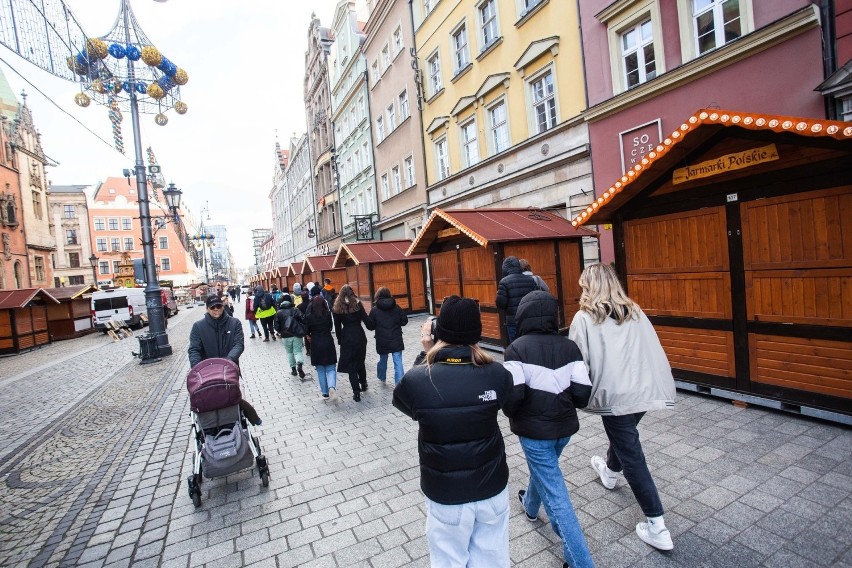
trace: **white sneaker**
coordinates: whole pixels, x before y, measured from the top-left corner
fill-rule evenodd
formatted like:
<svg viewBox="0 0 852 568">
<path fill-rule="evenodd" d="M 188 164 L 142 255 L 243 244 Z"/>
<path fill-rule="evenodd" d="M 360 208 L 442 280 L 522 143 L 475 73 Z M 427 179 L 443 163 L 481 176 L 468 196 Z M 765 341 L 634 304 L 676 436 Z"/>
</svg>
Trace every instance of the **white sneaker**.
<svg viewBox="0 0 852 568">
<path fill-rule="evenodd" d="M 659 527 L 649 519 L 649 522 L 638 523 L 636 527 L 636 532 L 641 540 L 655 548 L 666 551 L 673 549 L 673 543 L 670 532 L 664 525 Z"/>
<path fill-rule="evenodd" d="M 336 399 L 337 396 L 336 389 L 335 387 L 329 387 L 329 394 L 331 399 Z"/>
<path fill-rule="evenodd" d="M 617 473 L 611 471 L 608 468 L 605 461 L 599 456 L 593 456 L 591 459 L 591 465 L 598 474 L 602 484 L 607 489 L 611 490 L 615 488 L 617 481 Z"/>
</svg>

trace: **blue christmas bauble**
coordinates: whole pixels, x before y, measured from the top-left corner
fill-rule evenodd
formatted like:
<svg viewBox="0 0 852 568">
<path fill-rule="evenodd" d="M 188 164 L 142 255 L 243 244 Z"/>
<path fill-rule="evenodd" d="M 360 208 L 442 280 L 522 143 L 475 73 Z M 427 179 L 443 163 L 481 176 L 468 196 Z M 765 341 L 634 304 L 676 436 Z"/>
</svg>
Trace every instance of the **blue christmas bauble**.
<svg viewBox="0 0 852 568">
<path fill-rule="evenodd" d="M 125 47 L 117 43 L 112 43 L 108 49 L 109 54 L 113 57 L 117 59 L 121 59 L 125 57 L 126 53 Z"/>
<path fill-rule="evenodd" d="M 89 59 L 86 50 L 83 50 L 76 55 L 76 61 L 82 66 L 88 66 L 89 64 Z"/>
<path fill-rule="evenodd" d="M 124 81 L 122 85 L 124 91 L 128 93 L 131 93 L 134 87 L 129 81 Z"/>
<path fill-rule="evenodd" d="M 166 76 L 162 76 L 157 80 L 157 84 L 161 87 L 163 91 L 167 92 L 171 89 L 175 87 L 175 84 L 173 80 Z"/>
<path fill-rule="evenodd" d="M 141 52 L 136 46 L 132 45 L 128 45 L 125 50 L 126 56 L 132 61 L 138 61 L 141 56 Z"/>
<path fill-rule="evenodd" d="M 161 63 L 156 67 L 165 73 L 168 77 L 173 77 L 177 71 L 176 65 L 169 60 L 163 56 Z"/>
<path fill-rule="evenodd" d="M 136 85 L 136 89 L 137 93 L 141 94 L 145 94 L 147 89 L 147 85 L 146 84 L 141 82 L 137 82 Z"/>
</svg>

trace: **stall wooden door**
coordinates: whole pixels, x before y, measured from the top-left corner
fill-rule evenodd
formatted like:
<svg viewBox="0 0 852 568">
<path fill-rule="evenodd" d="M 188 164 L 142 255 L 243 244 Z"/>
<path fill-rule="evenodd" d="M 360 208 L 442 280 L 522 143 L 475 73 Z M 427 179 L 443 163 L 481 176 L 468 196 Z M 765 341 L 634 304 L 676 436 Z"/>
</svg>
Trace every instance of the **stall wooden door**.
<svg viewBox="0 0 852 568">
<path fill-rule="evenodd" d="M 813 394 L 817 405 L 822 397 L 845 400 L 846 409 L 852 396 L 852 351 L 850 341 L 852 326 L 852 185 L 830 189 L 775 197 L 742 203 L 741 210 L 748 327 L 749 373 L 754 388 L 764 394 L 783 396 L 783 388 Z"/>
<path fill-rule="evenodd" d="M 502 337 L 499 313 L 496 306 L 497 278 L 495 271 L 495 256 L 493 247 L 490 245 L 484 248 L 478 247 L 463 248 L 459 252 L 459 262 L 463 296 L 479 300 L 482 324 L 482 341 L 497 344 L 502 343 Z"/>
<path fill-rule="evenodd" d="M 372 265 L 374 285 L 377 291 L 381 287 L 387 287 L 399 306 L 404 310 L 410 310 L 409 290 L 408 291 L 404 261 L 376 263 Z"/>
<path fill-rule="evenodd" d="M 676 375 L 720 386 L 736 387 L 736 376 L 730 270 L 725 207 L 717 206 L 649 218 L 629 220 L 624 222 L 624 242 L 628 293 L 651 319 Z"/>
<path fill-rule="evenodd" d="M 461 294 L 461 274 L 458 263 L 458 257 L 457 250 L 444 251 L 446 252 L 433 253 L 429 255 L 431 281 L 436 311 L 436 315 L 440 310 L 440 306 L 444 298 L 448 296 Z"/>
<path fill-rule="evenodd" d="M 424 311 L 428 308 L 425 285 L 424 260 L 412 260 L 406 262 L 408 273 L 408 283 L 411 302 L 411 310 L 417 312 Z"/>
</svg>

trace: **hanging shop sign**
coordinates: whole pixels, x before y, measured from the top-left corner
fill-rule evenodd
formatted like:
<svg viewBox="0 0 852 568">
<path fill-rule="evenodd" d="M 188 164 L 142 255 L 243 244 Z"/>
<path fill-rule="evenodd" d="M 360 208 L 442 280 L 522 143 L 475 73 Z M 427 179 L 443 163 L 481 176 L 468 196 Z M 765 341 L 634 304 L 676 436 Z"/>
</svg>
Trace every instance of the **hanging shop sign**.
<svg viewBox="0 0 852 568">
<path fill-rule="evenodd" d="M 763 163 L 778 160 L 779 156 L 775 143 L 765 146 L 721 156 L 717 158 L 674 170 L 672 184 L 678 184 L 750 167 Z"/>
</svg>

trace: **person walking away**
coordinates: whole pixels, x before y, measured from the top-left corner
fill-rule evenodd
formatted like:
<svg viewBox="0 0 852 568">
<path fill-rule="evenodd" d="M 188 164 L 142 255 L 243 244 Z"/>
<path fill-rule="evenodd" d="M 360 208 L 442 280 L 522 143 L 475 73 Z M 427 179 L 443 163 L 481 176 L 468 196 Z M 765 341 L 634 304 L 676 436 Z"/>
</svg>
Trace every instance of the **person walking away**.
<svg viewBox="0 0 852 568">
<path fill-rule="evenodd" d="M 260 321 L 264 334 L 264 342 L 268 342 L 271 334 L 273 342 L 276 338 L 273 328 L 273 319 L 276 312 L 272 295 L 260 288 L 261 292 L 256 292 L 254 298 L 255 312 L 256 318 Z"/>
<path fill-rule="evenodd" d="M 303 369 L 302 338 L 294 335 L 286 329 L 286 319 L 291 317 L 300 322 L 304 322 L 304 315 L 299 309 L 295 308 L 292 302 L 292 297 L 288 294 L 282 294 L 281 301 L 273 321 L 275 331 L 282 337 L 282 341 L 288 360 L 292 377 L 297 375 L 301 378 L 305 378 L 305 374 Z"/>
<path fill-rule="evenodd" d="M 338 359 L 336 349 L 332 335 L 333 324 L 332 315 L 324 299 L 318 295 L 312 299 L 306 313 L 306 323 L 308 330 L 306 337 L 310 338 L 311 348 L 310 352 L 311 364 L 315 367 L 320 388 L 323 399 L 327 400 L 336 396 L 336 376 L 335 365 Z"/>
<path fill-rule="evenodd" d="M 601 415 L 609 446 L 605 460 L 598 456 L 592 457 L 591 463 L 605 488 L 611 490 L 616 487 L 619 473 L 623 473 L 646 519 L 636 525 L 636 533 L 644 542 L 660 550 L 670 550 L 674 547 L 671 535 L 664 522 L 662 504 L 643 452 L 637 427 L 646 411 L 673 408 L 676 392 L 670 365 L 653 326 L 638 305 L 627 296 L 613 267 L 606 264 L 597 263 L 586 267 L 579 279 L 581 290 L 579 308 L 570 326 L 569 336 L 578 346 L 589 369 L 592 386 L 588 411 Z"/>
<path fill-rule="evenodd" d="M 206 305 L 207 311 L 203 318 L 195 322 L 191 329 L 189 340 L 188 355 L 190 367 L 193 367 L 202 361 L 211 358 L 226 358 L 234 362 L 239 368 L 239 358 L 244 350 L 244 336 L 242 327 L 238 320 L 228 315 L 225 310 L 220 295 L 213 294 L 206 298 Z M 246 399 L 241 399 L 239 405 L 246 419 L 253 425 L 259 426 L 263 423 L 253 406 Z"/>
<path fill-rule="evenodd" d="M 280 302 L 280 298 L 282 294 L 279 290 L 277 286 L 278 285 L 272 285 L 272 288 L 270 293 L 272 296 L 274 305 L 277 306 Z"/>
<path fill-rule="evenodd" d="M 251 333 L 250 338 L 255 338 L 256 334 L 260 336 L 260 331 L 256 319 L 253 303 L 254 296 L 250 292 L 246 299 L 245 306 L 245 317 L 249 324 L 250 331 Z"/>
<path fill-rule="evenodd" d="M 521 299 L 528 293 L 537 289 L 536 283 L 532 277 L 523 274 L 518 259 L 513 256 L 509 256 L 502 262 L 502 278 L 499 282 L 497 294 L 495 302 L 499 311 L 503 313 L 509 342 L 514 341 L 516 334 L 516 328 L 514 317 Z"/>
<path fill-rule="evenodd" d="M 292 294 L 294 306 L 299 307 L 302 302 L 302 287 L 300 283 L 296 282 L 293 287 L 293 294 Z"/>
<path fill-rule="evenodd" d="M 330 278 L 324 278 L 324 285 L 321 291 L 321 293 L 326 301 L 330 307 L 333 307 L 337 296 L 337 293 L 335 289 L 332 285 L 332 282 Z"/>
<path fill-rule="evenodd" d="M 310 305 L 309 294 L 307 288 L 302 288 L 301 293 L 301 300 L 297 307 L 305 316 L 307 314 L 307 310 Z M 311 340 L 310 335 L 306 335 L 304 339 L 305 339 L 305 348 L 306 356 L 311 356 Z"/>
<path fill-rule="evenodd" d="M 233 305 L 230 302 L 228 294 L 224 294 L 221 298 L 225 311 L 229 316 L 234 317 L 235 310 Z"/>
<path fill-rule="evenodd" d="M 332 309 L 336 335 L 340 349 L 340 354 L 337 366 L 337 373 L 348 373 L 354 401 L 359 403 L 361 399 L 360 393 L 367 390 L 367 380 L 365 363 L 367 348 L 367 338 L 362 324 L 371 329 L 372 322 L 349 284 L 343 286 L 337 296 Z"/>
<path fill-rule="evenodd" d="M 374 303 L 369 315 L 371 325 L 367 328 L 375 330 L 376 351 L 379 355 L 379 360 L 377 364 L 377 377 L 380 382 L 385 383 L 386 378 L 388 355 L 392 356 L 394 368 L 394 380 L 396 385 L 400 382 L 404 374 L 402 359 L 402 352 L 404 348 L 402 329 L 408 322 L 406 314 L 396 303 L 387 287 L 380 287 L 375 294 Z"/>
<path fill-rule="evenodd" d="M 239 286 L 235 286 L 235 296 L 236 296 L 235 300 L 238 304 L 241 300 L 241 286 L 237 285 Z"/>
<path fill-rule="evenodd" d="M 409 369 L 393 393 L 393 406 L 418 422 L 418 444 L 421 489 L 424 493 L 427 513 L 426 534 L 432 567 L 449 568 L 484 567 L 501 568 L 510 567 L 509 542 L 508 470 L 502 433 L 497 421 L 497 413 L 507 402 L 513 387 L 512 376 L 477 345 L 483 331 L 477 303 L 473 299 L 451 296 L 444 301 L 435 327 L 437 341 L 427 354 L 426 363 Z"/>
<path fill-rule="evenodd" d="M 546 292 L 550 292 L 549 288 L 544 280 L 539 276 L 533 273 L 531 267 L 530 263 L 525 259 L 519 259 L 519 263 L 523 274 L 532 277 L 537 285 L 537 289 Z"/>
<path fill-rule="evenodd" d="M 518 436 L 527 461 L 530 477 L 528 488 L 517 493 L 527 520 L 535 522 L 542 503 L 554 532 L 562 539 L 564 560 L 563 567 L 590 568 L 594 566 L 586 541 L 574 510 L 559 462 L 560 455 L 572 436 L 580 429 L 576 408 L 587 406 L 591 391 L 589 376 L 580 350 L 574 342 L 558 334 L 558 301 L 549 292 L 534 291 L 523 297 L 516 313 L 517 337 L 504 351 L 504 366 L 513 376 L 514 386 L 510 400 L 503 411 L 509 418 L 511 431 Z"/>
</svg>

